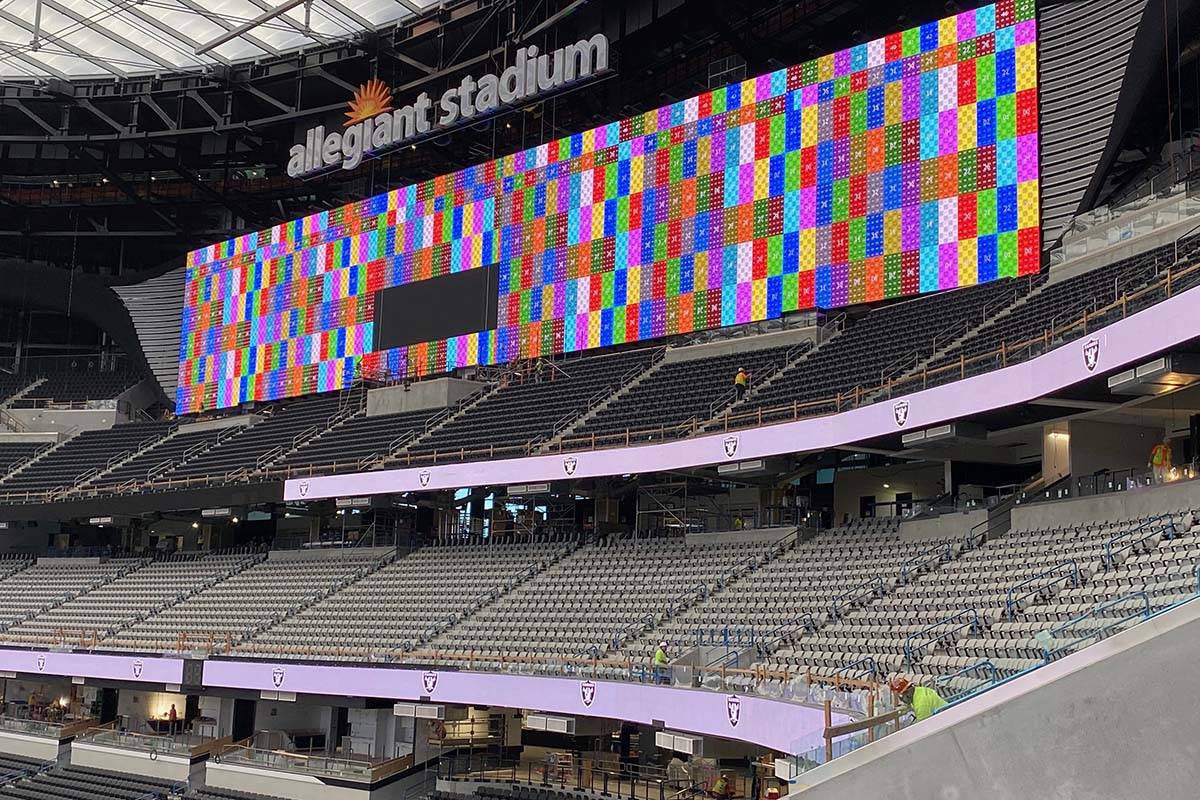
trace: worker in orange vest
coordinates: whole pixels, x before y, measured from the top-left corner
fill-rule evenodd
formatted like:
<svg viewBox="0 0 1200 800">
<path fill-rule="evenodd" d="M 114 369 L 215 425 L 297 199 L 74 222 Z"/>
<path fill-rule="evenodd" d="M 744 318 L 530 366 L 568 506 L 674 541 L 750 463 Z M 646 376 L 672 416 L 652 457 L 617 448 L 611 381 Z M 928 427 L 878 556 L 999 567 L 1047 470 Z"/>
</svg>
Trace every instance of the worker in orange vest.
<svg viewBox="0 0 1200 800">
<path fill-rule="evenodd" d="M 1172 464 L 1172 450 L 1168 440 L 1164 439 L 1161 443 L 1155 445 L 1151 452 L 1148 466 L 1152 469 L 1154 483 L 1159 484 L 1167 481 Z"/>
</svg>

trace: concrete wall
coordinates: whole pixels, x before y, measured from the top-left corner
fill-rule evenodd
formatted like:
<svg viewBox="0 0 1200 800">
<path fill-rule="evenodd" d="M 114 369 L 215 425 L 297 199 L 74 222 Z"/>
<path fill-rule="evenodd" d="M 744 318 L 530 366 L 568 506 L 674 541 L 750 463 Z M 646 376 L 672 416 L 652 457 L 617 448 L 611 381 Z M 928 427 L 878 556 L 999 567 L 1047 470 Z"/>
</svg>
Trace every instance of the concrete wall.
<svg viewBox="0 0 1200 800">
<path fill-rule="evenodd" d="M 407 388 L 403 385 L 387 386 L 369 390 L 367 398 L 367 416 L 375 416 L 430 409 L 446 408 L 481 389 L 485 385 L 475 381 L 447 377 L 430 380 L 412 382 Z"/>
<path fill-rule="evenodd" d="M 986 522 L 988 515 L 986 509 L 979 509 L 972 512 L 943 514 L 935 517 L 905 521 L 901 523 L 900 532 L 901 538 L 915 541 L 935 539 L 960 539 L 970 532 L 972 528 Z"/>
<path fill-rule="evenodd" d="M 874 495 L 876 504 L 894 503 L 898 493 L 910 492 L 914 500 L 937 497 L 944 492 L 944 465 L 940 462 L 927 462 L 916 464 L 857 470 L 838 470 L 834 482 L 834 524 L 839 525 L 846 514 L 852 520 L 859 518 L 860 496 Z M 877 516 L 892 516 L 894 506 L 884 506 L 877 511 Z"/>
<path fill-rule="evenodd" d="M 49 738 L 22 734 L 6 731 L 0 731 L 0 753 L 2 753 L 45 761 L 53 761 L 58 760 L 60 753 L 60 744 L 58 738 Z"/>
<path fill-rule="evenodd" d="M 1195 665 L 1200 657 L 1200 600 L 1192 602 L 1019 678 L 801 776 L 789 796 L 810 800 L 845 800 L 849 798 L 1031 800 L 1036 797 L 1063 800 L 1129 800 L 1133 798 L 1194 799 L 1200 779 L 1200 721 L 1191 701 L 1195 694 Z"/>
<path fill-rule="evenodd" d="M 211 761 L 206 762 L 205 786 L 297 800 L 369 800 L 374 794 L 364 789 L 326 784 L 317 777 L 296 772 L 258 768 L 226 762 L 216 763 Z"/>
<path fill-rule="evenodd" d="M 1012 528 L 1019 529 L 1058 527 L 1090 520 L 1128 519 L 1185 509 L 1200 509 L 1200 479 L 1152 487 L 1141 487 L 1116 493 L 1015 506 L 1012 511 Z"/>
<path fill-rule="evenodd" d="M 1092 475 L 1101 470 L 1118 470 L 1132 468 L 1145 469 L 1152 448 L 1162 440 L 1164 433 L 1162 428 L 1114 424 L 1083 419 L 1069 421 L 1069 455 L 1070 473 L 1075 478 Z"/>
<path fill-rule="evenodd" d="M 194 769 L 198 778 L 202 773 L 202 762 L 193 767 L 189 757 L 115 748 L 76 741 L 72 744 L 70 760 L 72 765 L 132 774 L 173 781 L 186 782 L 190 780 Z"/>
<path fill-rule="evenodd" d="M 46 408 L 9 408 L 8 413 L 28 431 L 62 433 L 74 428 L 81 430 L 93 430 L 110 428 L 117 422 L 117 413 L 115 407 L 110 409 L 90 409 L 70 410 Z"/>
<path fill-rule="evenodd" d="M 821 329 L 817 327 L 807 327 L 791 330 L 781 331 L 749 337 L 724 339 L 702 344 L 670 348 L 666 352 L 664 360 L 668 362 L 693 360 L 791 345 L 806 341 L 819 342 Z"/>
</svg>

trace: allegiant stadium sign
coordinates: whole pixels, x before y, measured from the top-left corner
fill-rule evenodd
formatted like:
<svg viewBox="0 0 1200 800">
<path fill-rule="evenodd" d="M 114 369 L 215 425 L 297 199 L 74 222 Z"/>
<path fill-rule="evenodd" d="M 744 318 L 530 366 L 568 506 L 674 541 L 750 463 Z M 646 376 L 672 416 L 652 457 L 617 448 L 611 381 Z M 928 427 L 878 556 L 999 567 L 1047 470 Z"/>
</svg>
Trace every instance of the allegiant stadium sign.
<svg viewBox="0 0 1200 800">
<path fill-rule="evenodd" d="M 363 160 L 434 131 L 452 128 L 505 107 L 514 105 L 606 71 L 609 63 L 609 43 L 605 34 L 598 34 L 543 55 L 534 45 L 517 49 L 515 63 L 498 74 L 486 74 L 480 77 L 465 76 L 457 86 L 447 89 L 436 102 L 425 92 L 420 93 L 412 103 L 394 108 L 391 91 L 382 81 L 375 79 L 360 87 L 349 103 L 343 130 L 327 132 L 323 124 L 307 130 L 304 143 L 290 147 L 287 172 L 290 177 L 300 177 L 338 167 L 348 170 L 356 168 Z"/>
</svg>

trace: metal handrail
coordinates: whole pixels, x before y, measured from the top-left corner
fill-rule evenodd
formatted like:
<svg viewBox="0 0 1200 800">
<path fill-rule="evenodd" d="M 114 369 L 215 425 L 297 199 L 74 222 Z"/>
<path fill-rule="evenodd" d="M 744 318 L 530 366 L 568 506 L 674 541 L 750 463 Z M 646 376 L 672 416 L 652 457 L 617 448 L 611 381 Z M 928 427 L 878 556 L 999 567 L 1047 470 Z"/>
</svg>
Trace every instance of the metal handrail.
<svg viewBox="0 0 1200 800">
<path fill-rule="evenodd" d="M 836 679 L 841 675 L 849 673 L 861 665 L 870 667 L 868 671 L 872 678 L 880 677 L 886 674 L 886 670 L 881 671 L 875 659 L 871 656 L 866 656 L 855 661 L 837 668 L 828 679 L 836 685 Z"/>
<path fill-rule="evenodd" d="M 1174 521 L 1169 514 L 1163 514 L 1149 519 L 1137 527 L 1119 533 L 1108 539 L 1105 544 L 1103 557 L 1101 562 L 1105 570 L 1115 568 L 1116 564 L 1115 559 L 1116 554 L 1137 546 L 1146 540 L 1162 533 L 1167 532 L 1166 538 L 1171 539 L 1176 532 Z M 1114 545 L 1126 538 L 1140 533 L 1163 519 L 1167 520 L 1166 524 L 1153 529 L 1136 539 L 1114 550 Z"/>
<path fill-rule="evenodd" d="M 1077 649 L 1077 643 L 1094 638 L 1098 641 L 1125 624 L 1134 616 L 1140 616 L 1144 619 L 1149 618 L 1152 608 L 1148 592 L 1143 590 L 1133 592 L 1101 602 L 1082 614 L 1051 629 L 1046 640 L 1042 642 L 1044 660 L 1050 661 L 1060 654 Z M 1050 646 L 1056 639 L 1063 638 L 1059 635 L 1078 624 L 1090 619 L 1101 617 L 1105 611 L 1126 603 L 1132 599 L 1141 599 L 1143 609 L 1136 615 L 1128 615 L 1117 618 L 1106 624 L 1091 630 L 1086 636 L 1074 637 L 1074 643 L 1050 650 Z"/>
<path fill-rule="evenodd" d="M 837 620 L 841 618 L 841 610 L 843 605 L 852 604 L 864 597 L 883 597 L 886 593 L 886 588 L 881 577 L 876 577 L 868 580 L 846 592 L 836 596 L 831 603 L 830 614 L 832 619 Z"/>
<path fill-rule="evenodd" d="M 906 669 L 911 672 L 914 665 L 927 647 L 952 639 L 961 630 L 982 630 L 976 608 L 970 608 L 958 612 L 934 623 L 906 637 L 903 647 Z M 936 630 L 939 635 L 933 635 Z"/>
<path fill-rule="evenodd" d="M 1063 579 L 1069 579 L 1073 588 L 1081 585 L 1082 581 L 1081 573 L 1077 563 L 1074 559 L 1068 559 L 1060 562 L 1056 565 L 1011 587 L 1006 594 L 1005 616 L 1012 618 L 1020 610 L 1019 602 L 1028 597 L 1034 596 L 1051 587 Z M 1069 568 L 1066 573 L 1055 576 L 1063 567 Z M 1039 580 L 1053 576 L 1052 579 L 1038 585 Z M 1028 586 L 1035 586 L 1022 594 L 1017 593 Z"/>
<path fill-rule="evenodd" d="M 907 560 L 900 568 L 900 581 L 907 582 L 910 571 L 927 566 L 930 562 L 943 563 L 953 559 L 953 545 L 949 542 L 938 544 Z"/>
</svg>

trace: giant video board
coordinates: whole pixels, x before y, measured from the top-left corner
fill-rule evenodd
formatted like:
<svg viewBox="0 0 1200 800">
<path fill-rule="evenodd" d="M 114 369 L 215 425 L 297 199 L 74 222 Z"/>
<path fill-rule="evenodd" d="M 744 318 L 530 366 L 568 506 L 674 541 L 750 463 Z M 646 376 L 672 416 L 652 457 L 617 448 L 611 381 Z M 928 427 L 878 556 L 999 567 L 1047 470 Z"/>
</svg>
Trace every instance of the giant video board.
<svg viewBox="0 0 1200 800">
<path fill-rule="evenodd" d="M 797 309 L 830 308 L 960 287 L 1036 272 L 1040 267 L 1037 41 L 1033 0 L 1001 1 L 427 181 L 194 251 L 188 255 L 176 408 L 182 413 L 342 388 L 362 369 L 412 376 L 625 343 L 773 318 Z M 447 282 L 446 308 L 470 307 L 439 334 L 437 315 L 415 313 L 439 287 L 431 283 L 404 297 L 417 284 L 486 269 L 465 298 Z M 405 324 L 421 315 L 419 331 L 434 338 L 415 342 Z"/>
</svg>

